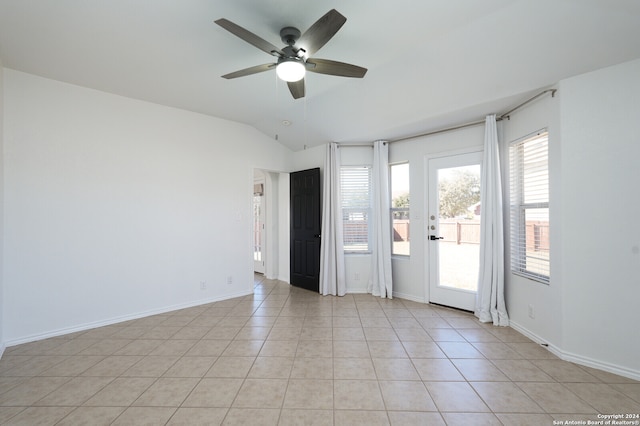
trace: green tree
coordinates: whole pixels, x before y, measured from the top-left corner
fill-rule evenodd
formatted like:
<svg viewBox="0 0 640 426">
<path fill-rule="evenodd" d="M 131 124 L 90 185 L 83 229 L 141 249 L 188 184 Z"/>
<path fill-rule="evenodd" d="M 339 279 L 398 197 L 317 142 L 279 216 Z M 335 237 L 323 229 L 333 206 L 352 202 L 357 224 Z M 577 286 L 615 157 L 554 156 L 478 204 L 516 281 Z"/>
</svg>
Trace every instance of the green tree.
<svg viewBox="0 0 640 426">
<path fill-rule="evenodd" d="M 398 196 L 392 199 L 392 208 L 409 209 L 410 205 L 409 193 L 405 193 Z M 396 211 L 392 213 L 394 219 L 408 219 L 408 211 Z"/>
<path fill-rule="evenodd" d="M 480 180 L 479 176 L 469 171 L 454 170 L 454 176 L 450 179 L 440 181 L 439 185 L 440 211 L 440 216 L 444 218 L 452 218 L 457 216 L 470 214 L 468 208 L 472 206 L 480 201 Z"/>
</svg>

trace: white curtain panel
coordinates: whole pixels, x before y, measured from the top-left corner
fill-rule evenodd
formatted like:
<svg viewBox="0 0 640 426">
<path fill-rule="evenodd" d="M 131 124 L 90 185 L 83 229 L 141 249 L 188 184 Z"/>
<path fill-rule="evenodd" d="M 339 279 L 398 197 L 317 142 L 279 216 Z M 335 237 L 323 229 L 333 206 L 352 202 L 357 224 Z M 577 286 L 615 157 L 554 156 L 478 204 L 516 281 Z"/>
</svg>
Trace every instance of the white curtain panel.
<svg viewBox="0 0 640 426">
<path fill-rule="evenodd" d="M 372 215 L 370 223 L 372 227 L 371 231 L 372 269 L 371 278 L 368 284 L 368 292 L 375 296 L 386 297 L 391 299 L 393 287 L 392 282 L 391 249 L 390 189 L 389 182 L 388 143 L 383 141 L 375 141 L 374 146 L 374 155 L 372 175 Z"/>
<path fill-rule="evenodd" d="M 481 322 L 491 322 L 495 325 L 509 326 L 509 319 L 504 298 L 504 250 L 503 227 L 502 193 L 497 128 L 495 115 L 488 115 L 485 122 L 485 135 L 483 161 L 481 180 L 481 214 L 480 237 L 480 263 L 477 296 L 475 314 Z"/>
<path fill-rule="evenodd" d="M 324 167 L 323 198 L 321 240 L 320 269 L 320 279 L 319 292 L 323 295 L 345 296 L 346 291 L 346 281 L 344 261 L 343 236 L 343 224 L 340 185 L 340 152 L 336 143 L 327 144 Z"/>
</svg>

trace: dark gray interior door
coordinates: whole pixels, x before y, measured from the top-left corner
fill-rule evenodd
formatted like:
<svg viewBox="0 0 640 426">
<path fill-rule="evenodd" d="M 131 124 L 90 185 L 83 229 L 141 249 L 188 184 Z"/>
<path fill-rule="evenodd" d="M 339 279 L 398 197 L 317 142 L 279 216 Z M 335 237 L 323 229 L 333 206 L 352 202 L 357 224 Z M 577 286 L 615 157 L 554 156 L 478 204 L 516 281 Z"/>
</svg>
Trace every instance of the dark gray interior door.
<svg viewBox="0 0 640 426">
<path fill-rule="evenodd" d="M 290 173 L 290 279 L 292 285 L 317 292 L 319 291 L 320 243 L 321 221 L 320 168 L 313 169 Z"/>
</svg>

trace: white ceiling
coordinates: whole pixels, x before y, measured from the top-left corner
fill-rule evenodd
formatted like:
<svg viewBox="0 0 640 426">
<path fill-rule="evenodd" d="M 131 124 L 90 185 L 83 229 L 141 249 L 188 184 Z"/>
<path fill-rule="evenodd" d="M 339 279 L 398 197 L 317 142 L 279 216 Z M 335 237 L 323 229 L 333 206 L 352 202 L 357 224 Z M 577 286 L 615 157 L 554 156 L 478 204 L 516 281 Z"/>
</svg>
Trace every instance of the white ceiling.
<svg viewBox="0 0 640 426">
<path fill-rule="evenodd" d="M 0 0 L 0 56 L 5 67 L 107 92 L 246 123 L 295 150 L 335 141 L 341 142 L 392 139 L 484 118 L 485 114 L 503 112 L 544 88 L 568 77 L 640 57 L 640 0 L 419 0 L 369 1 L 257 0 Z M 215 19 L 226 18 L 280 47 L 279 28 L 292 25 L 304 31 L 332 7 L 348 18 L 346 24 L 314 57 L 352 63 L 369 69 L 363 80 L 308 73 L 306 79 L 307 97 L 294 101 L 283 83 L 271 71 L 229 81 L 219 76 L 257 64 L 270 63 L 275 59 L 214 24 Z M 293 123 L 283 127 L 283 119 Z"/>
</svg>

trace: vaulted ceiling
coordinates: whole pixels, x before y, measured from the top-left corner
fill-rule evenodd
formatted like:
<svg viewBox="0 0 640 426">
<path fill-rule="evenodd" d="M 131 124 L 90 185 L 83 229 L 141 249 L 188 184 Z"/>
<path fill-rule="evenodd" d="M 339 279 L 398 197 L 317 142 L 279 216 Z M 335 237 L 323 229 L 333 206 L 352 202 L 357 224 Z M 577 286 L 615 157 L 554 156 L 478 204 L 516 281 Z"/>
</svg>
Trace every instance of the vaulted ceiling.
<svg viewBox="0 0 640 426">
<path fill-rule="evenodd" d="M 244 0 L 0 0 L 0 56 L 5 67 L 94 89 L 245 123 L 278 140 L 295 151 L 331 141 L 347 142 L 397 138 L 483 118 L 485 114 L 504 111 L 561 79 L 640 57 L 640 2 L 636 0 L 411 0 L 378 1 Z M 220 78 L 223 74 L 275 60 L 214 23 L 219 17 L 228 19 L 280 47 L 279 29 L 292 25 L 304 31 L 333 7 L 343 14 L 348 22 L 314 57 L 346 62 L 369 68 L 363 80 L 307 73 L 305 98 L 293 100 L 286 85 L 271 71 L 231 80 Z"/>
</svg>

